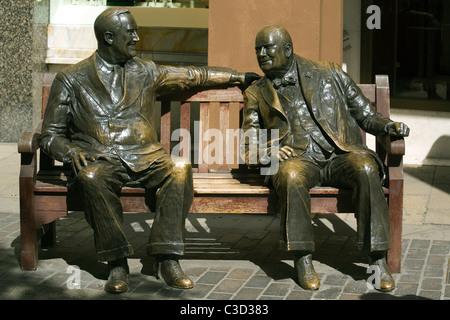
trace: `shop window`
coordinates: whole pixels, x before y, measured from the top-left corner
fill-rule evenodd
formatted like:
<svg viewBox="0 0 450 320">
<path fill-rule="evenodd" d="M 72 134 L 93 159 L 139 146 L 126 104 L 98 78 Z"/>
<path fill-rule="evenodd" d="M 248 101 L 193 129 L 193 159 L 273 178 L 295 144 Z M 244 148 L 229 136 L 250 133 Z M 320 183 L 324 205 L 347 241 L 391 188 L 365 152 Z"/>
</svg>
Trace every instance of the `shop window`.
<svg viewBox="0 0 450 320">
<path fill-rule="evenodd" d="M 376 4 L 381 10 L 381 28 L 363 32 L 362 43 L 366 49 L 370 47 L 369 61 L 365 57 L 365 63 L 371 63 L 370 75 L 384 73 L 390 75 L 391 85 L 391 94 L 399 106 L 403 105 L 407 106 L 409 101 L 414 100 L 416 106 L 426 109 L 433 105 L 450 112 L 450 0 L 379 0 L 377 1 L 364 1 L 368 4 Z"/>
</svg>

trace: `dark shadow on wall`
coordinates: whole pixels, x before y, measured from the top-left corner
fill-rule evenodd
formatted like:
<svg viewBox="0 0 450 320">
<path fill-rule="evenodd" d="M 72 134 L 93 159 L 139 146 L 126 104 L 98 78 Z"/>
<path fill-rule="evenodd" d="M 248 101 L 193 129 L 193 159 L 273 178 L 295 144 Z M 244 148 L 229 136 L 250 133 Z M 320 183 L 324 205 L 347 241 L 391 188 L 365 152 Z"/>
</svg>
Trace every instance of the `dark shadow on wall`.
<svg viewBox="0 0 450 320">
<path fill-rule="evenodd" d="M 450 160 L 450 135 L 443 135 L 445 136 L 441 136 L 438 140 L 436 140 L 432 147 L 427 156 L 427 159 L 439 159 Z"/>
</svg>

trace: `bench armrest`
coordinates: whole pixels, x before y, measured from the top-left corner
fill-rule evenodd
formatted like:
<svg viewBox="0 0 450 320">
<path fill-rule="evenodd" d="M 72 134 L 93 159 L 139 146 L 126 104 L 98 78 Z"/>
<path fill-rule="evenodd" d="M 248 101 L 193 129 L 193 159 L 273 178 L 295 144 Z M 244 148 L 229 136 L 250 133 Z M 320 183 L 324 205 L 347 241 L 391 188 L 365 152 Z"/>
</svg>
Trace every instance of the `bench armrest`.
<svg viewBox="0 0 450 320">
<path fill-rule="evenodd" d="M 21 136 L 18 143 L 18 151 L 20 154 L 21 162 L 19 178 L 20 191 L 21 195 L 25 194 L 29 196 L 33 185 L 36 178 L 37 170 L 37 151 L 39 148 L 39 140 L 41 124 L 39 123 L 35 130 L 32 132 L 24 132 Z M 22 195 L 21 200 L 22 202 Z"/>
<path fill-rule="evenodd" d="M 405 143 L 404 138 L 396 139 L 395 140 L 391 138 L 392 137 L 388 135 L 384 135 L 382 136 L 378 136 L 376 137 L 378 146 L 382 147 L 386 154 L 393 155 L 401 156 L 405 155 Z"/>
<path fill-rule="evenodd" d="M 38 141 L 40 133 L 41 126 L 40 122 L 33 132 L 24 132 L 21 136 L 18 143 L 18 152 L 21 153 L 35 153 L 39 148 L 39 141 Z"/>
</svg>

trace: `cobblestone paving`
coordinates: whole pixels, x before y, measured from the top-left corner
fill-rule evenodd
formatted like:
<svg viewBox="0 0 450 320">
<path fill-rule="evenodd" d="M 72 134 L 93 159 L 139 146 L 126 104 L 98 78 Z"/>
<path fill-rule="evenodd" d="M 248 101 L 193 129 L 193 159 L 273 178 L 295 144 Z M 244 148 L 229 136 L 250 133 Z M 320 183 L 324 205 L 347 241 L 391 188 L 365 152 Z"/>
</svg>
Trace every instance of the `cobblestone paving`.
<svg viewBox="0 0 450 320">
<path fill-rule="evenodd" d="M 403 239 L 403 264 L 402 273 L 394 275 L 398 287 L 391 293 L 382 293 L 368 288 L 367 260 L 365 256 L 356 250 L 354 241 L 355 232 L 339 218 L 332 216 L 314 219 L 317 249 L 313 256 L 316 269 L 321 279 L 321 289 L 314 292 L 302 290 L 295 281 L 295 274 L 290 256 L 278 249 L 278 218 L 268 216 L 190 215 L 187 225 L 187 254 L 181 262 L 186 272 L 195 282 L 195 288 L 190 290 L 177 290 L 166 286 L 163 280 L 157 280 L 154 275 L 152 258 L 145 255 L 145 247 L 152 218 L 151 213 L 127 214 L 125 218 L 126 231 L 136 252 L 130 259 L 131 278 L 129 292 L 121 295 L 113 295 L 102 291 L 107 274 L 106 265 L 96 262 L 91 231 L 81 212 L 75 212 L 57 222 L 57 245 L 49 249 L 41 249 L 37 271 L 21 271 L 18 265 L 19 235 L 18 214 L 0 214 L 0 252 L 2 264 L 0 271 L 0 286 L 7 289 L 0 292 L 0 299 L 185 299 L 228 300 L 297 300 L 430 299 L 437 300 L 450 299 L 449 269 L 450 251 L 450 241 L 418 239 Z M 229 226 L 237 223 L 241 227 L 234 230 L 219 227 L 221 225 Z M 78 269 L 80 273 L 79 282 L 73 282 Z M 243 231 L 250 223 L 254 224 L 250 231 Z"/>
</svg>

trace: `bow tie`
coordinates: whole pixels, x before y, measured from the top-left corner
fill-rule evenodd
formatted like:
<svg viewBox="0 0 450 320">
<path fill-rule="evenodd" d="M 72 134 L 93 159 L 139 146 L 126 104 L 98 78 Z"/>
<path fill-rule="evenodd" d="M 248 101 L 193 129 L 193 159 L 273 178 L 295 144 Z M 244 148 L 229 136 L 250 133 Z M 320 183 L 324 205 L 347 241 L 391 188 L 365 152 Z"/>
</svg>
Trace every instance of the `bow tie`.
<svg viewBox="0 0 450 320">
<path fill-rule="evenodd" d="M 296 77 L 292 76 L 288 76 L 281 79 L 275 79 L 272 81 L 272 85 L 273 85 L 275 89 L 277 89 L 283 86 L 284 87 L 291 85 L 295 85 L 297 82 L 297 81 Z"/>
</svg>

